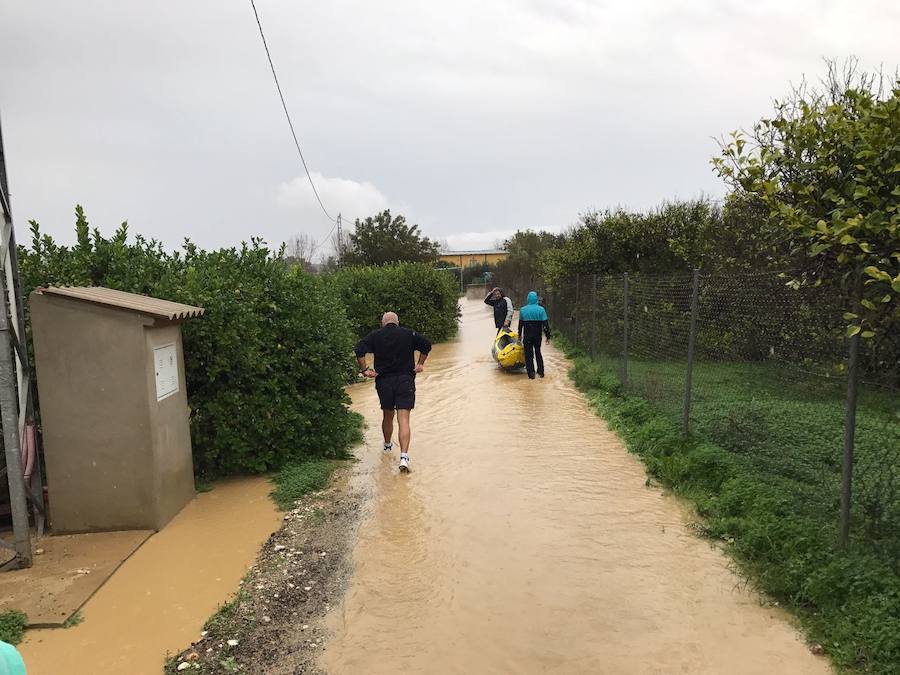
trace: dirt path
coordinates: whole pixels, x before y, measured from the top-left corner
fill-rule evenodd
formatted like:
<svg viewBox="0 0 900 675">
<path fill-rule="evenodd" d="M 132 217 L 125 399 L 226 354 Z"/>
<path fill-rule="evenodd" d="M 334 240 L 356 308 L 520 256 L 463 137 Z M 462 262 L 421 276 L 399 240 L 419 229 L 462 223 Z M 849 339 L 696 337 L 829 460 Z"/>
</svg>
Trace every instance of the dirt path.
<svg viewBox="0 0 900 675">
<path fill-rule="evenodd" d="M 342 606 L 329 616 L 334 635 L 324 654 L 322 666 L 332 673 L 827 673 L 827 661 L 812 655 L 779 610 L 763 606 L 728 568 L 724 555 L 690 533 L 679 502 L 645 486 L 644 468 L 592 412 L 567 380 L 564 359 L 552 349 L 547 355 L 548 376 L 544 381 L 499 372 L 488 354 L 492 328 L 488 311 L 480 302 L 464 301 L 461 337 L 436 349 L 419 384 L 419 405 L 413 417 L 413 475 L 403 477 L 396 472 L 396 457 L 381 458 L 376 395 L 371 384 L 353 388 L 354 405 L 369 421 L 368 448 L 358 480 L 371 480 L 374 498 L 361 526 L 354 557 L 355 571 Z"/>
</svg>

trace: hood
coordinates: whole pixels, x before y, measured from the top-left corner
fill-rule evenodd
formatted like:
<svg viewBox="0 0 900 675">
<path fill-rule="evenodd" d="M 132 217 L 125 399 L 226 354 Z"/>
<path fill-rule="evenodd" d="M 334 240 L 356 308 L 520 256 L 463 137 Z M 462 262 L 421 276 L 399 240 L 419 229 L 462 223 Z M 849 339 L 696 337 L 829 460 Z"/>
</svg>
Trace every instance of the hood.
<svg viewBox="0 0 900 675">
<path fill-rule="evenodd" d="M 536 305 L 538 302 L 538 294 L 534 291 L 530 291 L 527 296 L 527 303 L 530 305 Z"/>
</svg>

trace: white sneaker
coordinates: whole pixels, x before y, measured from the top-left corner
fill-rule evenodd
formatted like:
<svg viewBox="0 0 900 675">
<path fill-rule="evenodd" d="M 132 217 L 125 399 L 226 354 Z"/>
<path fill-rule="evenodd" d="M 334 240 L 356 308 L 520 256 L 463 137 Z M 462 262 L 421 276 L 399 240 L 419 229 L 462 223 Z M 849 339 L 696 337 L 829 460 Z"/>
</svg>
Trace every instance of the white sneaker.
<svg viewBox="0 0 900 675">
<path fill-rule="evenodd" d="M 388 454 L 392 453 L 393 446 L 391 441 L 386 443 L 384 443 L 383 450 L 384 454 Z"/>
<path fill-rule="evenodd" d="M 406 473 L 410 471 L 410 461 L 408 455 L 403 452 L 400 457 L 399 469 L 401 473 Z"/>
</svg>

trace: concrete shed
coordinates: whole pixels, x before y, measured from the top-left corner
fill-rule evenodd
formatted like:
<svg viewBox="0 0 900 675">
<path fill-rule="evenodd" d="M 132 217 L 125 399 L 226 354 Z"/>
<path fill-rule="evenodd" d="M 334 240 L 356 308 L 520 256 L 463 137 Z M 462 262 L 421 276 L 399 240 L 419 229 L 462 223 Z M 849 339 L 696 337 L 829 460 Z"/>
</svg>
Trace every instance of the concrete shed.
<svg viewBox="0 0 900 675">
<path fill-rule="evenodd" d="M 204 309 L 130 293 L 95 287 L 40 288 L 31 294 L 31 318 L 51 525 L 56 533 L 133 529 L 161 529 L 194 495 L 191 443 L 180 323 L 203 314 Z"/>
</svg>

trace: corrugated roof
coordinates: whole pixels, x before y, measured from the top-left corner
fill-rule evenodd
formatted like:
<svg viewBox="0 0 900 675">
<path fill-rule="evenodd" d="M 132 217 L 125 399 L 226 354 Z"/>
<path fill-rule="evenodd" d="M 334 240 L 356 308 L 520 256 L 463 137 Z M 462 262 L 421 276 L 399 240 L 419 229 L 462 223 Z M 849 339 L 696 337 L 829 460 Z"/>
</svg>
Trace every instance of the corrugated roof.
<svg viewBox="0 0 900 675">
<path fill-rule="evenodd" d="M 162 319 L 171 320 L 187 319 L 201 316 L 204 312 L 203 308 L 183 304 L 137 294 L 101 287 L 50 287 L 39 289 L 39 292 L 66 297 L 125 310 L 136 312 Z"/>
</svg>

